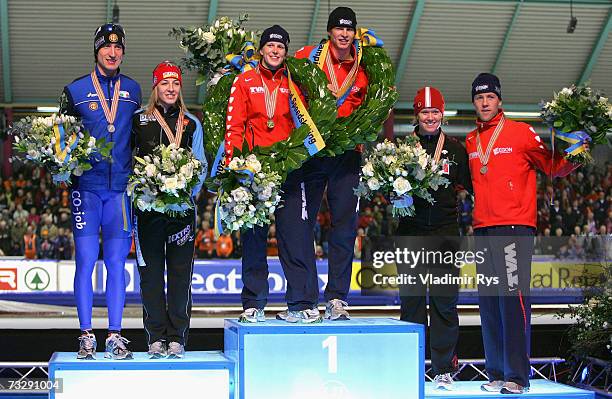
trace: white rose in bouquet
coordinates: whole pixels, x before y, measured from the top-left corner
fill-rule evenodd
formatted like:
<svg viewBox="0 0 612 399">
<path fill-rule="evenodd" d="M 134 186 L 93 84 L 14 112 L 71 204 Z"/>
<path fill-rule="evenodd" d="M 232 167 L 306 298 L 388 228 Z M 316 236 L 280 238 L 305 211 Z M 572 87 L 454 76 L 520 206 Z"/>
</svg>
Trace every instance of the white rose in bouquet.
<svg viewBox="0 0 612 399">
<path fill-rule="evenodd" d="M 239 205 L 235 206 L 233 210 L 235 215 L 239 217 L 243 215 L 247 208 L 246 209 L 246 205 L 242 204 L 237 204 Z"/>
<path fill-rule="evenodd" d="M 394 181 L 393 186 L 394 190 L 396 194 L 401 196 L 412 189 L 410 182 L 406 179 L 402 177 L 399 177 Z"/>
<path fill-rule="evenodd" d="M 184 175 L 186 179 L 190 180 L 192 178 L 193 174 L 193 164 L 190 162 L 182 166 L 181 167 L 179 173 L 182 175 Z"/>
<path fill-rule="evenodd" d="M 213 32 L 207 31 L 202 34 L 202 38 L 204 39 L 206 43 L 211 44 L 215 41 L 215 36 Z"/>
<path fill-rule="evenodd" d="M 169 177 L 165 179 L 162 189 L 163 191 L 167 192 L 175 190 L 178 188 L 178 181 L 176 177 Z"/>
<path fill-rule="evenodd" d="M 374 169 L 372 163 L 369 162 L 365 164 L 362 169 L 363 175 L 367 177 L 373 177 L 374 175 Z"/>
<path fill-rule="evenodd" d="M 375 178 L 369 178 L 367 182 L 369 188 L 374 191 L 379 189 L 381 185 L 379 181 Z"/>
<path fill-rule="evenodd" d="M 145 167 L 145 172 L 147 176 L 148 177 L 152 177 L 156 175 L 157 173 L 157 169 L 155 165 L 153 164 L 147 164 Z"/>
<path fill-rule="evenodd" d="M 244 187 L 240 187 L 233 190 L 232 190 L 231 194 L 234 201 L 239 202 L 245 202 L 249 199 L 249 194 L 248 190 Z"/>
<path fill-rule="evenodd" d="M 258 195 L 258 199 L 262 201 L 268 201 L 272 195 L 272 187 L 268 186 L 267 185 Z"/>
<path fill-rule="evenodd" d="M 236 169 L 240 167 L 240 159 L 238 158 L 233 158 L 230 162 L 229 166 L 228 164 L 229 169 Z"/>
<path fill-rule="evenodd" d="M 254 154 L 250 154 L 246 159 L 246 166 L 247 166 L 252 169 L 255 173 L 259 173 L 261 170 L 261 164 L 258 160 L 256 156 Z"/>
</svg>

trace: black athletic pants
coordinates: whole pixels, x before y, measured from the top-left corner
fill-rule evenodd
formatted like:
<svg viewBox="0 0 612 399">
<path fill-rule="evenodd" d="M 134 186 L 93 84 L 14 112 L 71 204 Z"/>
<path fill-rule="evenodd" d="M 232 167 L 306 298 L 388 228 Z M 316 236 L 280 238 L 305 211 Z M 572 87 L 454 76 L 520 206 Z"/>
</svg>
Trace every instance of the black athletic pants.
<svg viewBox="0 0 612 399">
<path fill-rule="evenodd" d="M 457 369 L 457 356 L 456 351 L 459 329 L 459 322 L 457 309 L 458 295 L 458 286 L 454 284 L 430 284 L 429 289 L 429 331 L 428 338 L 433 371 L 435 375 L 453 372 Z M 428 285 L 423 283 L 418 275 L 414 285 L 407 285 L 400 290 L 401 308 L 401 320 L 427 325 L 427 295 Z M 454 239 L 458 234 L 458 228 L 456 224 L 445 226 L 432 230 L 421 229 L 416 226 L 409 227 L 401 223 L 396 235 L 434 237 L 452 237 L 452 240 L 442 240 L 436 244 L 437 248 L 430 248 L 427 244 L 427 250 L 458 251 L 458 238 Z M 435 277 L 442 277 L 449 274 L 457 277 L 459 269 L 453 266 L 433 264 L 428 266 L 415 268 L 410 274 L 430 274 Z"/>
<path fill-rule="evenodd" d="M 146 266 L 139 265 L 140 287 L 143 306 L 143 320 L 148 344 L 161 340 L 180 343 L 186 346 L 188 336 L 192 305 L 191 286 L 194 254 L 195 214 L 192 210 L 182 217 L 173 217 L 157 212 L 137 212 L 137 233 L 139 250 Z M 164 276 L 167 267 L 167 295 L 164 290 L 165 285 Z"/>
</svg>

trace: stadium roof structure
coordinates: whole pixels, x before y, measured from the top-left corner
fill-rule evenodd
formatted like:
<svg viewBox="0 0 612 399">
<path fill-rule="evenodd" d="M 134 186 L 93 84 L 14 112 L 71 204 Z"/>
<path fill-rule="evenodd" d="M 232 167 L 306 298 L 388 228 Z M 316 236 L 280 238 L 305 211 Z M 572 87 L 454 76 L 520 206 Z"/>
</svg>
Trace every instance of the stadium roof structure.
<svg viewBox="0 0 612 399">
<path fill-rule="evenodd" d="M 165 0 L 90 0 L 79 2 L 68 0 L 0 0 L 0 106 L 17 108 L 32 106 L 55 105 L 64 85 L 89 72 L 93 65 L 93 33 L 96 27 L 111 19 L 113 5 L 120 7 L 120 23 L 127 31 L 127 45 L 123 72 L 139 81 L 146 99 L 149 90 L 152 68 L 165 59 L 179 61 L 183 54 L 176 40 L 167 35 L 171 27 L 204 25 L 218 16 L 238 17 L 242 13 L 249 13 L 248 28 L 261 30 L 273 24 L 282 24 L 291 34 L 291 52 L 325 37 L 328 9 L 343 5 L 352 7 L 356 12 L 359 26 L 371 28 L 384 40 L 386 48 L 398 71 L 396 83 L 400 92 L 399 109 L 410 109 L 414 92 L 423 85 L 437 86 L 444 93 L 448 109 L 471 109 L 470 84 L 478 72 L 495 72 L 502 79 L 504 104 L 507 110 L 536 111 L 539 102 L 568 84 L 588 82 L 612 96 L 612 41 L 608 39 L 612 26 L 612 0 L 573 1 L 573 15 L 577 17 L 577 26 L 573 35 L 566 32 L 570 15 L 570 0 L 461 0 L 305 1 L 260 0 L 254 3 L 237 0 L 183 0 L 171 3 Z M 185 76 L 184 94 L 187 103 L 194 105 L 202 101 L 203 92 L 195 86 L 195 73 L 189 72 Z"/>
</svg>

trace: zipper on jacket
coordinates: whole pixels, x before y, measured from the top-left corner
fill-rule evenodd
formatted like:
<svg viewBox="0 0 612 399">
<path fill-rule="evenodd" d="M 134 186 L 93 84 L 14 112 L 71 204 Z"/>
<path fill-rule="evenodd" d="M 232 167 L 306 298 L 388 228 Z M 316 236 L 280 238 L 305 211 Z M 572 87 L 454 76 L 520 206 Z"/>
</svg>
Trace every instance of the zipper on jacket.
<svg viewBox="0 0 612 399">
<path fill-rule="evenodd" d="M 108 163 L 109 167 L 108 182 L 108 189 L 111 190 L 112 188 L 112 163 L 110 160 Z M 110 98 L 111 88 L 111 79 L 109 79 L 107 86 L 109 98 Z M 109 131 L 110 137 L 110 141 L 113 142 L 113 133 Z M 111 161 L 112 159 L 112 147 L 111 149 Z M 104 99 L 102 100 L 106 101 L 108 100 Z M 107 106 L 110 106 L 109 107 L 113 104 L 111 104 Z M 108 125 L 108 121 L 106 121 L 107 123 Z M 114 148 L 114 143 L 113 146 Z M 111 102 L 112 103 L 112 99 Z"/>
</svg>

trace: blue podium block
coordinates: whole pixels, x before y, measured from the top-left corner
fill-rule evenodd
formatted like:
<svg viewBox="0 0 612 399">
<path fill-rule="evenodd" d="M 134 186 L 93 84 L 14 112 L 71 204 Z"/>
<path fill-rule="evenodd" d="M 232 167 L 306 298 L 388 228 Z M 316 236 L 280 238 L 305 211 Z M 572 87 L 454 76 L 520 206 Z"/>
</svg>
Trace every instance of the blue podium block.
<svg viewBox="0 0 612 399">
<path fill-rule="evenodd" d="M 422 325 L 387 319 L 364 318 L 345 321 L 326 321 L 315 325 L 293 324 L 276 320 L 268 320 L 263 323 L 246 324 L 231 320 L 225 320 L 225 354 L 236 362 L 236 399 L 378 399 L 399 398 L 422 399 L 424 395 L 424 330 Z"/>
<path fill-rule="evenodd" d="M 463 381 L 455 382 L 453 391 L 436 390 L 433 382 L 426 382 L 425 395 L 425 399 L 461 399 L 474 398 L 479 399 L 504 398 L 513 397 L 511 398 L 545 399 L 594 399 L 596 395 L 592 392 L 542 379 L 530 380 L 530 390 L 521 395 L 504 395 L 500 393 L 483 392 L 479 387 L 484 381 Z"/>
<path fill-rule="evenodd" d="M 146 353 L 134 353 L 134 360 L 119 360 L 103 359 L 103 353 L 98 353 L 96 360 L 77 360 L 74 352 L 54 353 L 49 363 L 49 381 L 61 381 L 61 391 L 51 390 L 49 397 L 60 399 L 79 399 L 144 398 L 149 399 L 156 398 L 171 399 L 188 392 L 194 397 L 205 399 L 232 399 L 234 394 L 234 363 L 219 351 L 207 352 L 187 352 L 183 359 L 150 359 Z"/>
</svg>

